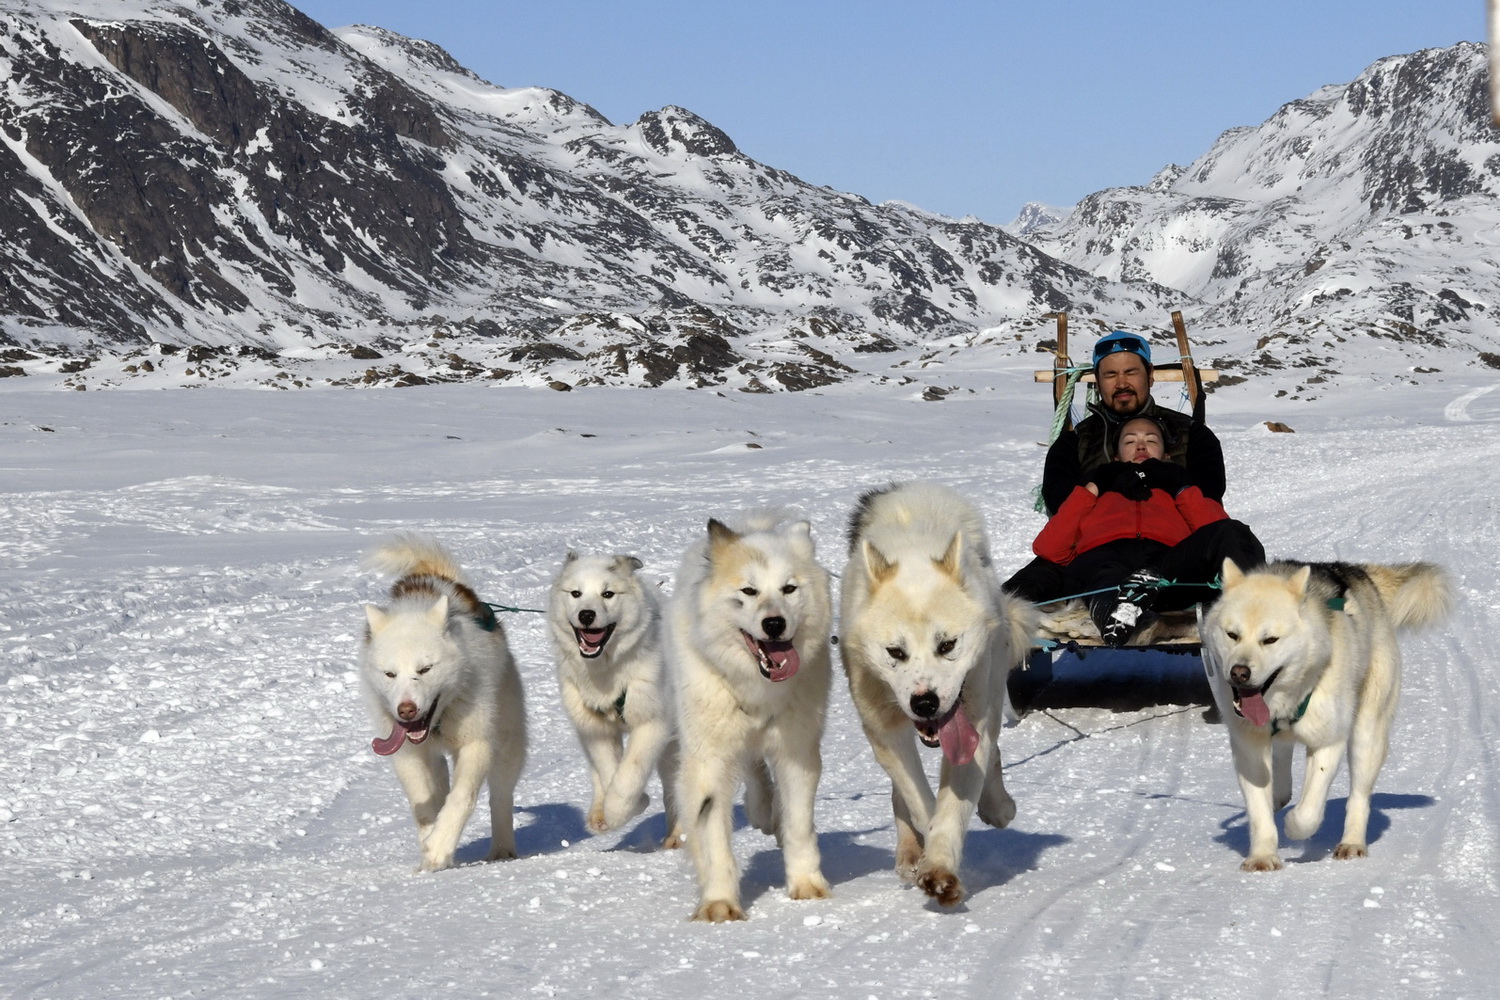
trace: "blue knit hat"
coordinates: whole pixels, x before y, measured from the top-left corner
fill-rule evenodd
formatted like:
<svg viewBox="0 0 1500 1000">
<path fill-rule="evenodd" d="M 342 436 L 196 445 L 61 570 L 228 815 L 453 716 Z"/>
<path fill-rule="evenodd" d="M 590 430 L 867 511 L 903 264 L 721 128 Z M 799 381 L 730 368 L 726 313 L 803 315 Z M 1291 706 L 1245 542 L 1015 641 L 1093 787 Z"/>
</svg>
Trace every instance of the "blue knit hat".
<svg viewBox="0 0 1500 1000">
<path fill-rule="evenodd" d="M 1120 330 L 1116 330 L 1098 340 L 1093 348 L 1093 363 L 1096 371 L 1102 359 L 1113 353 L 1126 352 L 1137 353 L 1149 366 L 1151 362 L 1151 353 L 1149 343 L 1139 335 Z"/>
</svg>

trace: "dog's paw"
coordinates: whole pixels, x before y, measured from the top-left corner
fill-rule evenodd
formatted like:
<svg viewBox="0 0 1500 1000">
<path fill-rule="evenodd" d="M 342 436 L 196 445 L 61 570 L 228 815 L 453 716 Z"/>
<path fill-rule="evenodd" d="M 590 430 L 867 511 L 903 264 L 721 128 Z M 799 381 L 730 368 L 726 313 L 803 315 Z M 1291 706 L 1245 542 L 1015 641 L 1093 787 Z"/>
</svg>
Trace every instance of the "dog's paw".
<svg viewBox="0 0 1500 1000">
<path fill-rule="evenodd" d="M 1248 858 L 1241 864 L 1241 870 L 1247 872 L 1268 872 L 1282 870 L 1283 864 L 1279 856 L 1273 854 Z"/>
<path fill-rule="evenodd" d="M 1002 792 L 992 797 L 988 795 L 982 796 L 978 805 L 978 813 L 981 820 L 992 827 L 1005 828 L 1014 818 L 1017 811 L 1015 800 L 1008 793 Z"/>
<path fill-rule="evenodd" d="M 1367 846 L 1363 844 L 1351 843 L 1339 843 L 1332 853 L 1335 860 L 1346 860 L 1367 857 L 1368 853 Z"/>
<path fill-rule="evenodd" d="M 957 874 L 943 867 L 933 866 L 919 871 L 916 880 L 917 886 L 941 905 L 948 907 L 955 906 L 963 900 L 965 891 Z"/>
<path fill-rule="evenodd" d="M 902 882 L 910 884 L 915 882 L 923 857 L 923 849 L 920 844 L 914 842 L 910 845 L 898 847 L 895 865 L 895 871 Z"/>
<path fill-rule="evenodd" d="M 660 846 L 665 850 L 673 850 L 681 848 L 686 841 L 679 830 L 674 828 L 662 842 Z"/>
<path fill-rule="evenodd" d="M 746 919 L 746 915 L 737 903 L 725 900 L 703 901 L 693 916 L 694 921 L 718 923 L 733 921 L 742 921 Z"/>
<path fill-rule="evenodd" d="M 1305 840 L 1313 836 L 1321 825 L 1323 818 L 1322 811 L 1318 810 L 1316 814 L 1304 813 L 1300 805 L 1286 813 L 1284 821 L 1284 830 L 1287 837 L 1292 840 Z"/>
<path fill-rule="evenodd" d="M 451 853 L 444 855 L 430 854 L 424 853 L 418 872 L 434 872 L 448 869 L 453 867 L 453 857 Z"/>
<path fill-rule="evenodd" d="M 831 888 L 821 873 L 816 872 L 795 880 L 788 887 L 789 898 L 796 900 L 827 899 L 831 894 Z"/>
<path fill-rule="evenodd" d="M 513 860 L 519 857 L 513 845 L 496 845 L 491 847 L 485 858 L 486 862 Z"/>
<path fill-rule="evenodd" d="M 585 826 L 591 833 L 598 834 L 606 833 L 610 828 L 605 819 L 605 812 L 602 804 L 591 807 L 585 819 Z"/>
<path fill-rule="evenodd" d="M 641 814 L 649 806 L 650 798 L 644 793 L 637 793 L 632 800 L 613 795 L 607 796 L 602 813 L 602 820 L 606 825 L 606 829 L 618 829 L 634 817 Z"/>
</svg>

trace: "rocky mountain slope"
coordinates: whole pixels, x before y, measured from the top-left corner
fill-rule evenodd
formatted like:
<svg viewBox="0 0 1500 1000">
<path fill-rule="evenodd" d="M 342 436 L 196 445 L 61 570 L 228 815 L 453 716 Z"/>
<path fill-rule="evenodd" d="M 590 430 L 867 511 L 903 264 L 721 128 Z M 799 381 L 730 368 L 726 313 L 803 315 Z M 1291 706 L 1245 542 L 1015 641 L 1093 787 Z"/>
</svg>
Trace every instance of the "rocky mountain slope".
<svg viewBox="0 0 1500 1000">
<path fill-rule="evenodd" d="M 1170 310 L 1183 309 L 1205 356 L 1241 376 L 1282 365 L 1309 367 L 1309 385 L 1337 376 L 1353 345 L 1384 355 L 1354 368 L 1405 377 L 1485 361 L 1486 316 L 1498 282 L 1487 248 L 1496 220 L 1497 147 L 1484 106 L 1483 49 L 1474 45 L 1384 60 L 1355 82 L 1289 105 L 1261 127 L 1229 131 L 1193 166 L 1167 169 L 1149 185 L 1093 194 L 1063 220 L 1036 213 L 1017 234 L 810 185 L 741 153 L 728 135 L 685 109 L 668 107 L 616 126 L 583 103 L 551 90 L 499 88 L 475 77 L 435 46 L 370 27 L 328 30 L 278 0 L 0 0 L 0 268 L 0 385 L 90 388 L 140 384 L 396 385 L 485 379 L 562 388 L 602 384 L 720 386 L 756 391 L 809 388 L 847 380 L 904 381 L 935 399 L 955 387 L 947 372 L 1030 366 L 1059 309 L 1071 312 L 1080 331 L 1121 326 L 1165 331 Z"/>
<path fill-rule="evenodd" d="M 1500 367 L 1494 324 L 1500 303 L 1500 263 L 1493 250 L 1500 225 L 1500 133 L 1491 125 L 1485 45 L 1466 44 L 1380 60 L 1348 85 L 1332 86 L 1286 105 L 1260 126 L 1228 130 L 1194 164 L 1166 168 L 1144 187 L 1115 188 L 1088 196 L 1059 223 L 1027 231 L 1026 238 L 1061 259 L 1112 280 L 1149 280 L 1180 290 L 1202 304 L 1196 320 L 1204 328 L 1255 333 L 1243 358 L 1220 358 L 1220 364 L 1254 370 L 1285 365 L 1308 368 L 1310 378 L 1327 379 L 1384 355 L 1390 374 L 1414 378 L 1426 368 L 1477 365 Z"/>
<path fill-rule="evenodd" d="M 0 0 L 0 70 L 11 83 L 0 95 L 0 263 L 13 278 L 0 289 L 0 325 L 13 349 L 62 344 L 83 357 L 143 350 L 135 365 L 160 368 L 160 345 L 196 352 L 195 371 L 348 354 L 376 381 L 483 377 L 796 389 L 849 377 L 862 355 L 887 370 L 890 354 L 1037 318 L 1060 307 L 1122 323 L 1160 315 L 1172 293 L 1098 279 L 996 229 L 815 187 L 741 154 L 729 136 L 686 110 L 669 106 L 621 127 L 556 91 L 492 87 L 431 45 L 367 27 L 330 32 L 278 0 L 208 3 Z"/>
</svg>

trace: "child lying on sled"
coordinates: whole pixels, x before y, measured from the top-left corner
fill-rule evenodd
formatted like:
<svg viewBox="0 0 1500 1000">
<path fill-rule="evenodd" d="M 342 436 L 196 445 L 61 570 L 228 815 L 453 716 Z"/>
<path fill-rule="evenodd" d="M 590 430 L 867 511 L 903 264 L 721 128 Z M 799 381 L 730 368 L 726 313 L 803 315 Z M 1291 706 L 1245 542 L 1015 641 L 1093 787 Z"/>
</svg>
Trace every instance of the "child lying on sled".
<svg viewBox="0 0 1500 1000">
<path fill-rule="evenodd" d="M 1155 612 L 1211 600 L 1215 593 L 1204 586 L 1186 587 L 1173 594 L 1163 589 L 1164 582 L 1181 580 L 1204 585 L 1214 578 L 1225 556 L 1246 567 L 1264 563 L 1264 550 L 1246 525 L 1230 518 L 1220 502 L 1205 497 L 1181 466 L 1164 461 L 1164 429 L 1151 418 L 1137 417 L 1121 427 L 1115 461 L 1097 468 L 1086 485 L 1075 488 L 1033 542 L 1036 555 L 1064 566 L 1065 593 L 1086 593 L 1090 615 L 1106 645 L 1123 646 L 1155 618 Z"/>
</svg>

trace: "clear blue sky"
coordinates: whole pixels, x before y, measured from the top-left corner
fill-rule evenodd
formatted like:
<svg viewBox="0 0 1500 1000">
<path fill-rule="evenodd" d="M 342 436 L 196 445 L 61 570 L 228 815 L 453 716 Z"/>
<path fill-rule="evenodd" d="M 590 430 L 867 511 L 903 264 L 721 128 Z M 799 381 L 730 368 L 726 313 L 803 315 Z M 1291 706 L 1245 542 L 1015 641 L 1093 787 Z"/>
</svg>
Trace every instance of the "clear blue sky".
<svg viewBox="0 0 1500 1000">
<path fill-rule="evenodd" d="M 1166 163 L 1190 163 L 1226 128 L 1260 123 L 1283 104 L 1331 83 L 1346 83 L 1377 58 L 1487 37 L 1485 0 L 1031 0 L 906 0 L 534 0 L 304 0 L 293 4 L 327 27 L 366 22 L 437 43 L 470 69 L 499 86 L 547 86 L 589 104 L 620 125 L 667 104 L 683 106 L 718 126 L 748 155 L 816 183 L 879 200 L 902 199 L 932 211 L 1006 224 L 1027 200 L 1065 206 L 1102 187 L 1144 183 Z"/>
</svg>

